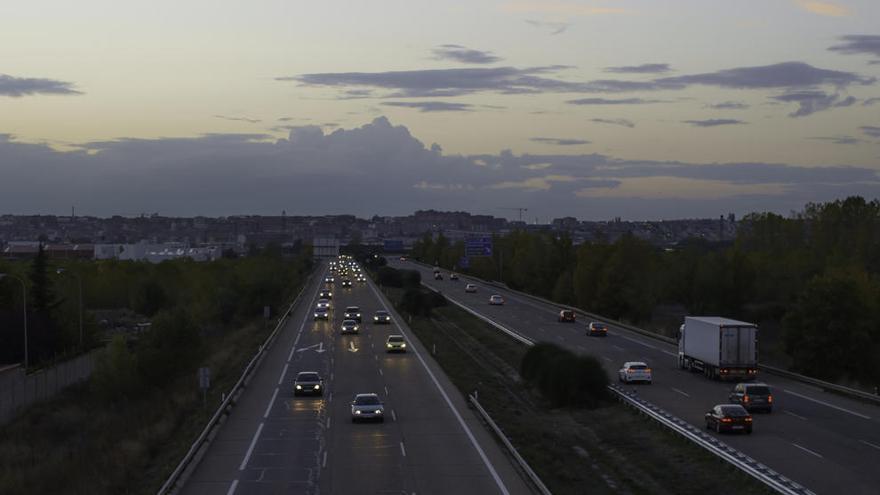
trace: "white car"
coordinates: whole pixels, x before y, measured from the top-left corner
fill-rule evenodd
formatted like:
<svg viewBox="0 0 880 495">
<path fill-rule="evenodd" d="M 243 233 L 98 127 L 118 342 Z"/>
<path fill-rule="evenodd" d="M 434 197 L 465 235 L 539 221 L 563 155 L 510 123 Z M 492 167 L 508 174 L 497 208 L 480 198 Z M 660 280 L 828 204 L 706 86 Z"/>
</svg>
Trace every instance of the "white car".
<svg viewBox="0 0 880 495">
<path fill-rule="evenodd" d="M 504 298 L 500 295 L 496 294 L 489 297 L 489 304 L 492 305 L 503 305 L 505 302 Z"/>
<path fill-rule="evenodd" d="M 625 362 L 623 366 L 619 371 L 619 380 L 624 383 L 643 382 L 648 384 L 652 384 L 652 370 L 645 362 Z"/>
<path fill-rule="evenodd" d="M 465 292 L 468 293 L 476 293 L 477 291 L 477 287 L 475 284 L 469 283 L 465 286 Z"/>
<path fill-rule="evenodd" d="M 368 393 L 366 394 L 357 394 L 351 404 L 351 414 L 352 422 L 363 420 L 376 420 L 380 422 L 384 422 L 384 405 L 376 393 Z"/>
<path fill-rule="evenodd" d="M 390 335 L 386 341 L 386 352 L 406 352 L 406 343 L 404 337 L 401 335 Z"/>
<path fill-rule="evenodd" d="M 359 333 L 359 327 L 358 323 L 354 320 L 349 319 L 342 322 L 341 331 L 342 334 L 351 333 L 355 334 Z"/>
</svg>

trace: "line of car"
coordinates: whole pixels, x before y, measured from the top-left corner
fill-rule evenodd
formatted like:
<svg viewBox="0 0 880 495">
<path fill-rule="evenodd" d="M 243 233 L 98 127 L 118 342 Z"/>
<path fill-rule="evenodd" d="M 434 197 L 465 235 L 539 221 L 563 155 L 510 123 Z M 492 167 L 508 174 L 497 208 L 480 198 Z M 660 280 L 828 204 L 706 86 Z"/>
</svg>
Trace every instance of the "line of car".
<svg viewBox="0 0 880 495">
<path fill-rule="evenodd" d="M 749 435 L 753 430 L 753 419 L 750 413 L 760 411 L 770 413 L 773 408 L 773 397 L 769 386 L 765 383 L 741 382 L 736 384 L 728 397 L 728 403 L 714 405 L 704 416 L 706 429 L 713 429 L 717 432 L 743 432 Z M 627 361 L 618 371 L 618 380 L 625 384 L 653 384 L 653 371 L 647 363 L 640 361 Z M 605 323 L 593 321 L 586 326 L 586 335 L 606 337 L 609 329 Z M 561 323 L 576 323 L 577 313 L 571 308 L 563 308 L 558 311 L 557 321 Z M 501 294 L 492 294 L 489 299 L 489 305 L 502 305 L 506 302 Z M 475 283 L 467 283 L 464 289 L 466 293 L 475 293 L 479 290 Z M 439 267 L 434 267 L 434 280 L 443 280 Z M 458 280 L 458 275 L 453 272 L 449 274 L 449 280 Z"/>
</svg>

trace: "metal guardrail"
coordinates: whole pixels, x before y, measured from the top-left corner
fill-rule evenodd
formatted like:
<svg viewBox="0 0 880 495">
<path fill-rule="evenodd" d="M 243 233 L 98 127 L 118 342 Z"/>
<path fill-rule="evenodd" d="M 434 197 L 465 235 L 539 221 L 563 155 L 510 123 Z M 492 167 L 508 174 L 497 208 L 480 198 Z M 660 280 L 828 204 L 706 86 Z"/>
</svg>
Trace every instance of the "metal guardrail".
<svg viewBox="0 0 880 495">
<path fill-rule="evenodd" d="M 637 409 L 670 429 L 722 459 L 779 493 L 786 495 L 815 495 L 813 492 L 780 474 L 768 467 L 681 419 L 667 412 L 661 408 L 626 391 L 622 388 L 613 384 L 608 386 L 609 391 L 627 404 Z M 528 346 L 534 346 L 534 341 L 487 318 L 465 307 L 470 314 L 474 314 L 484 321 Z M 460 307 L 464 306 L 453 299 L 446 298 Z M 440 292 L 425 285 L 428 289 Z"/>
<path fill-rule="evenodd" d="M 235 395 L 243 386 L 249 375 L 256 369 L 256 364 L 271 346 L 280 329 L 286 322 L 292 310 L 297 304 L 312 278 L 314 270 L 306 279 L 301 290 L 279 320 L 272 332 L 266 339 L 252 359 L 248 363 L 239 379 L 228 393 L 207 424 L 180 462 L 158 491 L 156 495 L 164 495 L 170 492 L 175 486 L 202 446 L 207 440 L 211 432 L 217 425 L 221 417 L 225 414 L 228 407 L 236 401 Z"/>
<path fill-rule="evenodd" d="M 522 456 L 518 452 L 510 441 L 484 408 L 480 404 L 474 395 L 468 395 L 468 399 L 480 414 L 482 418 L 490 427 L 496 435 L 502 442 L 534 485 L 542 495 L 553 495 L 550 491 Z"/>
<path fill-rule="evenodd" d="M 676 340 L 666 336 L 583 310 L 583 309 L 560 304 L 541 297 L 513 289 L 503 284 L 493 281 L 489 281 L 469 275 L 466 276 L 483 284 L 503 289 L 512 293 L 555 307 L 569 307 L 582 316 L 611 325 L 672 345 L 678 345 Z M 880 395 L 825 381 L 765 364 L 759 364 L 759 369 L 772 374 L 818 387 L 830 391 L 880 405 Z M 427 264 L 415 260 L 411 262 L 427 267 L 431 266 Z"/>
<path fill-rule="evenodd" d="M 622 388 L 616 385 L 609 385 L 608 389 L 623 402 L 635 408 L 655 420 L 662 425 L 690 440 L 694 443 L 722 459 L 771 488 L 777 492 L 786 495 L 816 495 L 812 491 L 789 479 L 700 429 L 671 414 L 649 402 L 639 398 L 636 394 L 627 392 Z"/>
</svg>

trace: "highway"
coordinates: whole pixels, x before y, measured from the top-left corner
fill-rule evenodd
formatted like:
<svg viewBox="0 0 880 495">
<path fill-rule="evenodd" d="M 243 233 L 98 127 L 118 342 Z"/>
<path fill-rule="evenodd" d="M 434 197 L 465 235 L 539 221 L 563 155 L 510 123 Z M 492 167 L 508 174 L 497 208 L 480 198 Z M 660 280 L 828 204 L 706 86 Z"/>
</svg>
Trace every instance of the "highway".
<svg viewBox="0 0 880 495">
<path fill-rule="evenodd" d="M 342 289 L 337 276 L 329 321 L 313 321 L 312 314 L 319 290 L 325 287 L 322 276 L 314 276 L 270 351 L 195 468 L 189 473 L 179 493 L 190 495 L 213 494 L 492 494 L 527 494 L 531 492 L 507 456 L 468 407 L 459 393 L 418 342 L 411 339 L 410 331 L 370 281 Z M 377 393 L 385 404 L 385 423 L 351 423 L 350 402 L 356 393 Z M 324 397 L 293 397 L 292 381 L 299 371 L 319 371 L 325 382 Z M 340 326 L 346 305 L 360 307 L 364 319 L 359 335 L 340 335 Z M 405 334 L 409 350 L 405 354 L 386 354 L 385 340 L 389 334 Z M 388 309 L 395 320 L 389 325 L 373 325 L 372 316 L 377 309 Z M 325 273 L 326 265 L 317 272 Z"/>
<path fill-rule="evenodd" d="M 750 435 L 722 435 L 727 443 L 818 494 L 876 494 L 880 492 L 880 408 L 826 392 L 810 385 L 764 373 L 758 379 L 769 384 L 773 392 L 775 409 L 772 414 L 754 413 L 754 433 Z M 608 337 L 588 337 L 585 331 L 586 322 L 579 318 L 576 323 L 559 323 L 556 319 L 560 307 L 551 305 L 462 276 L 460 281 L 450 281 L 446 270 L 442 281 L 433 280 L 432 268 L 412 262 L 395 261 L 388 261 L 392 267 L 419 270 L 425 284 L 486 317 L 533 340 L 554 342 L 579 353 L 589 353 L 600 358 L 613 380 L 617 381 L 617 371 L 625 361 L 646 361 L 653 369 L 653 385 L 628 385 L 644 398 L 702 429 L 704 413 L 716 404 L 726 402 L 732 383 L 716 382 L 678 368 L 676 347 L 624 329 L 611 326 Z M 488 306 L 490 294 L 501 294 L 506 300 L 505 306 Z M 479 290 L 474 294 L 464 293 L 464 284 L 475 283 Z"/>
</svg>

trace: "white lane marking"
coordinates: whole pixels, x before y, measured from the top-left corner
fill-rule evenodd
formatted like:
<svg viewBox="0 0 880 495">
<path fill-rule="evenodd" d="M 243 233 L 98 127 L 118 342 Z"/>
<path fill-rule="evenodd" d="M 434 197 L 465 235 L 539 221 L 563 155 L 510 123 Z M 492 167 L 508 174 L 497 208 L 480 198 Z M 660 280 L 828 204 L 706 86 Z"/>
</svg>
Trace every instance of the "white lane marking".
<svg viewBox="0 0 880 495">
<path fill-rule="evenodd" d="M 789 389 L 782 389 L 787 393 L 828 407 L 859 417 L 863 419 L 870 420 L 871 418 L 870 416 L 864 415 L 854 411 L 841 407 L 835 405 L 830 403 L 788 390 Z"/>
<path fill-rule="evenodd" d="M 540 327 L 537 329 L 541 332 L 545 332 L 545 329 Z"/>
<path fill-rule="evenodd" d="M 672 390 L 686 397 L 691 397 L 690 394 L 687 393 L 683 391 L 673 387 Z"/>
<path fill-rule="evenodd" d="M 587 350 L 584 346 L 580 345 L 577 345 L 576 348 L 583 352 L 586 352 Z"/>
<path fill-rule="evenodd" d="M 510 495 L 508 490 L 485 453 L 477 441 L 472 432 L 454 406 L 448 395 L 439 383 L 439 381 L 430 369 L 418 350 L 414 346 L 412 350 L 427 373 L 461 426 L 492 476 L 502 495 Z M 390 312 L 383 299 L 373 284 L 372 280 L 368 280 L 369 286 L 385 310 Z M 413 341 L 402 328 L 395 317 L 394 323 L 407 340 Z M 388 395 L 386 386 L 386 395 Z"/>
<path fill-rule="evenodd" d="M 239 480 L 235 479 L 231 484 L 227 492 L 227 495 L 232 495 L 235 493 Z"/>
<path fill-rule="evenodd" d="M 612 344 L 611 346 L 616 349 L 620 351 L 624 351 L 624 349 L 622 347 L 615 344 Z"/>
<path fill-rule="evenodd" d="M 331 391 L 328 396 L 328 403 L 331 402 L 332 402 L 333 394 Z"/>
<path fill-rule="evenodd" d="M 794 413 L 787 410 L 783 410 L 782 412 L 789 415 L 805 421 L 807 420 L 807 418 Z"/>
<path fill-rule="evenodd" d="M 268 404 L 264 414 L 264 419 L 268 417 L 278 394 L 279 390 L 280 389 L 276 387 L 271 399 Z"/>
<path fill-rule="evenodd" d="M 603 359 L 609 362 L 612 362 L 612 359 L 606 356 L 602 356 L 602 360 Z"/>
<path fill-rule="evenodd" d="M 400 442 L 400 448 L 403 456 L 405 457 L 406 455 L 406 451 L 403 442 Z"/>
<path fill-rule="evenodd" d="M 294 353 L 296 349 L 295 345 L 291 347 L 291 350 L 287 360 L 287 362 L 290 362 L 292 360 Z"/>
<path fill-rule="evenodd" d="M 331 426 L 331 420 L 332 418 L 328 416 L 327 418 L 326 425 L 326 429 L 328 429 L 329 430 Z"/>
<path fill-rule="evenodd" d="M 637 339 L 632 338 L 621 334 L 618 331 L 615 335 L 619 337 L 630 341 L 644 346 L 652 349 L 659 350 L 661 349 L 651 344 L 648 344 Z"/>
<path fill-rule="evenodd" d="M 382 368 L 379 368 L 379 373 L 380 375 L 384 374 L 382 372 Z"/>
<path fill-rule="evenodd" d="M 327 451 L 324 451 L 323 456 L 322 464 L 322 468 L 326 468 L 327 462 Z"/>
<path fill-rule="evenodd" d="M 375 360 L 378 361 L 378 355 L 374 355 Z"/>
<path fill-rule="evenodd" d="M 795 443 L 790 443 L 794 446 L 816 457 L 820 458 L 824 458 L 822 455 L 816 452 L 806 448 L 800 445 Z"/>
<path fill-rule="evenodd" d="M 393 421 L 397 422 L 397 418 L 396 415 L 395 410 L 392 409 L 391 412 L 392 417 Z"/>
<path fill-rule="evenodd" d="M 240 471 L 244 470 L 252 454 L 258 439 L 265 424 L 261 422 L 253 438 L 247 451 L 245 456 L 240 465 Z"/>
<path fill-rule="evenodd" d="M 289 366 L 286 362 L 283 369 L 278 381 L 278 385 L 281 385 L 283 381 Z"/>
<path fill-rule="evenodd" d="M 864 444 L 874 448 L 880 450 L 880 446 L 864 440 L 860 440 L 860 442 Z"/>
</svg>

